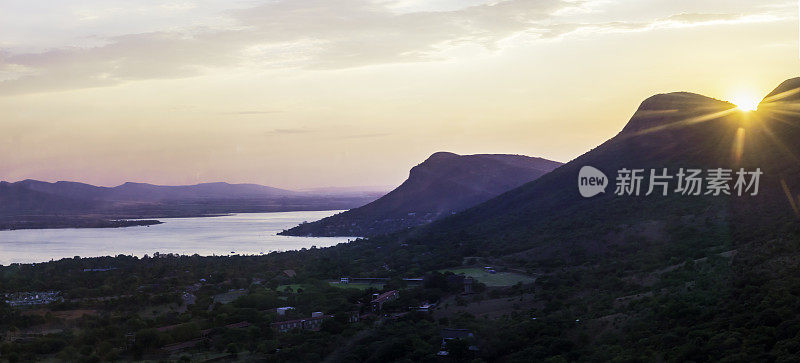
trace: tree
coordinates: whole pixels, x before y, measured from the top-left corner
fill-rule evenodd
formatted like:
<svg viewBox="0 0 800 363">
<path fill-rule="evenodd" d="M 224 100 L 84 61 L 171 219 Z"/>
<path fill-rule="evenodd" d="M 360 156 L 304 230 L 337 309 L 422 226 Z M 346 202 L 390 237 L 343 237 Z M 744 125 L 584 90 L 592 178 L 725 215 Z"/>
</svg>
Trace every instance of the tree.
<svg viewBox="0 0 800 363">
<path fill-rule="evenodd" d="M 454 339 L 446 341 L 446 347 L 450 357 L 452 361 L 457 362 L 462 362 L 466 359 L 469 352 L 469 343 L 462 339 Z"/>
<path fill-rule="evenodd" d="M 229 343 L 226 348 L 226 352 L 231 354 L 235 357 L 237 357 L 238 356 L 239 348 L 237 344 L 233 343 Z"/>
</svg>

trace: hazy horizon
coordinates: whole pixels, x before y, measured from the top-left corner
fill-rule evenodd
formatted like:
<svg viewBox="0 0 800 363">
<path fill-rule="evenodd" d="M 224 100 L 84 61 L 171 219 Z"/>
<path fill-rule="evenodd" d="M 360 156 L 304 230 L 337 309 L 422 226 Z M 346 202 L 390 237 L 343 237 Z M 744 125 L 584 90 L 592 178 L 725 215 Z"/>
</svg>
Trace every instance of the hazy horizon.
<svg viewBox="0 0 800 363">
<path fill-rule="evenodd" d="M 687 91 L 739 103 L 760 99 L 785 79 L 798 76 L 798 2 L 785 0 L 760 1 L 574 0 L 437 1 L 395 0 L 222 1 L 206 0 L 125 2 L 88 0 L 60 4 L 34 0 L 6 2 L 0 5 L 0 119 L 2 124 L 0 180 L 76 181 L 111 187 L 130 181 L 164 185 L 183 185 L 207 182 L 252 183 L 287 189 L 400 185 L 412 167 L 439 150 L 465 154 L 522 154 L 566 163 L 618 133 L 642 100 L 656 93 Z"/>
<path fill-rule="evenodd" d="M 80 180 L 68 180 L 56 179 L 48 180 L 28 178 L 13 180 L 0 180 L 0 182 L 16 183 L 28 180 L 32 180 L 51 183 L 66 182 L 70 182 L 88 184 L 100 187 L 112 188 L 121 186 L 127 183 L 142 184 L 147 184 L 159 186 L 190 186 L 202 184 L 227 183 L 234 185 L 244 185 L 248 184 L 257 185 L 298 192 L 307 192 L 332 190 L 347 190 L 367 192 L 384 191 L 388 191 L 398 186 L 396 185 L 357 185 L 335 186 L 326 186 L 302 188 L 279 187 L 270 185 L 246 182 L 238 182 L 234 183 L 223 180 L 207 181 L 185 184 L 160 184 L 148 182 L 132 180 L 127 181 L 117 184 L 111 184 L 107 185 L 95 184 Z"/>
</svg>

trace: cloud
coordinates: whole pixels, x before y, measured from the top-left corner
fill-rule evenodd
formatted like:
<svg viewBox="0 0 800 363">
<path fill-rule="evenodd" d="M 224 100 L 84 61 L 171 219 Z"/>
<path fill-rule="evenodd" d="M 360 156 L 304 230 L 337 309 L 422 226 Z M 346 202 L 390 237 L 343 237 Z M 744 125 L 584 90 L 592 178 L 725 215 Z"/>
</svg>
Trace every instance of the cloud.
<svg viewBox="0 0 800 363">
<path fill-rule="evenodd" d="M 243 111 L 229 112 L 225 112 L 222 114 L 231 115 L 256 115 L 271 114 L 280 113 L 283 111 L 277 110 L 266 110 L 264 111 Z"/>
<path fill-rule="evenodd" d="M 293 128 L 279 128 L 268 132 L 269 135 L 281 135 L 298 134 L 302 134 L 311 133 L 315 131 L 309 129 Z"/>
<path fill-rule="evenodd" d="M 269 136 L 279 136 L 296 135 L 316 133 L 327 132 L 333 132 L 337 134 L 333 138 L 338 140 L 343 139 L 366 139 L 384 137 L 393 135 L 389 132 L 355 133 L 356 131 L 351 126 L 339 125 L 334 129 L 328 128 L 324 130 L 320 129 L 302 128 L 276 128 L 266 133 Z"/>
<path fill-rule="evenodd" d="M 748 23 L 755 23 L 784 20 L 785 18 L 769 14 L 718 14 L 696 13 L 681 13 L 674 15 L 649 21 L 618 21 L 591 23 L 564 23 L 551 25 L 546 32 L 542 33 L 542 38 L 554 38 L 561 37 L 578 32 L 586 32 L 594 34 L 603 33 L 637 32 L 661 29 L 669 29 L 716 25 L 730 25 Z"/>
<path fill-rule="evenodd" d="M 11 94 L 106 86 L 118 84 L 124 81 L 147 79 L 182 78 L 202 74 L 201 68 L 221 66 L 235 62 L 238 49 L 242 46 L 242 42 L 226 41 L 226 34 L 220 33 L 187 35 L 176 33 L 159 32 L 157 33 L 135 34 L 112 38 L 109 45 L 91 48 L 80 48 L 74 47 L 57 49 L 39 53 L 8 55 L 0 58 L 0 67 L 24 67 L 31 70 L 26 74 L 19 74 L 18 77 L 0 82 L 0 94 Z"/>
<path fill-rule="evenodd" d="M 733 21 L 742 19 L 744 17 L 740 14 L 719 14 L 697 13 L 682 13 L 667 17 L 667 18 L 663 20 L 692 24 L 709 22 L 722 21 Z"/>
<path fill-rule="evenodd" d="M 407 13 L 396 13 L 386 5 L 364 0 L 319 0 L 297 1 L 282 0 L 243 10 L 233 10 L 228 13 L 237 21 L 237 26 L 229 29 L 212 29 L 196 28 L 180 31 L 162 31 L 111 37 L 106 40 L 107 44 L 94 47 L 65 47 L 37 53 L 7 54 L 0 59 L 0 70 L 25 67 L 34 71 L 5 77 L 0 83 L 0 94 L 14 94 L 112 85 L 131 80 L 181 78 L 202 74 L 207 68 L 252 65 L 264 67 L 295 67 L 325 69 L 337 69 L 375 64 L 425 61 L 437 58 L 438 47 L 454 42 L 469 41 L 491 46 L 499 40 L 529 28 L 538 21 L 546 19 L 555 11 L 576 4 L 561 0 L 508 0 L 493 4 L 472 6 L 456 10 Z"/>
<path fill-rule="evenodd" d="M 62 47 L 40 52 L 16 53 L 0 49 L 0 95 L 7 95 L 116 85 L 127 81 L 193 77 L 217 68 L 244 67 L 251 69 L 337 69 L 395 63 L 422 62 L 443 59 L 443 50 L 458 44 L 473 43 L 494 50 L 502 40 L 523 32 L 537 38 L 553 38 L 584 30 L 599 32 L 640 31 L 650 29 L 765 20 L 752 15 L 683 13 L 647 22 L 611 21 L 581 23 L 565 21 L 561 15 L 595 2 L 587 0 L 507 0 L 436 11 L 396 12 L 392 2 L 363 0 L 276 0 L 250 8 L 225 11 L 232 25 L 221 27 L 194 27 L 138 33 L 104 38 L 101 45 L 89 47 Z"/>
<path fill-rule="evenodd" d="M 376 138 L 380 137 L 391 136 L 392 134 L 387 132 L 384 132 L 380 133 L 368 133 L 351 135 L 341 136 L 337 137 L 337 139 L 361 139 Z"/>
</svg>

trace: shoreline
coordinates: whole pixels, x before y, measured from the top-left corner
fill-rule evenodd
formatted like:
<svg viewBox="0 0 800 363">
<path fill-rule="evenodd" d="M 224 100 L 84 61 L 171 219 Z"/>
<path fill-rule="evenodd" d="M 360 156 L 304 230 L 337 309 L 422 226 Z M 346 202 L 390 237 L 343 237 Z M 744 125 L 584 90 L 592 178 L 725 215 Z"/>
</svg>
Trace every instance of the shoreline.
<svg viewBox="0 0 800 363">
<path fill-rule="evenodd" d="M 294 210 L 275 210 L 215 213 L 182 213 L 174 215 L 164 214 L 148 214 L 137 216 L 128 214 L 114 216 L 90 215 L 82 216 L 78 215 L 70 216 L 44 216 L 38 215 L 0 217 L 0 231 L 29 230 L 72 229 L 119 228 L 156 225 L 166 223 L 159 219 L 204 218 L 221 217 L 242 214 L 269 213 L 314 212 L 330 211 L 326 209 L 296 209 Z M 332 211 L 344 211 L 337 209 L 331 210 Z"/>
<path fill-rule="evenodd" d="M 0 223 L 0 231 L 33 230 L 56 229 L 84 229 L 117 228 L 125 228 L 129 227 L 158 225 L 165 223 L 155 219 L 130 220 L 126 219 L 121 220 L 101 219 L 82 219 L 84 220 L 58 221 L 49 222 L 39 221 L 29 221 L 11 222 L 9 226 L 5 223 Z"/>
</svg>

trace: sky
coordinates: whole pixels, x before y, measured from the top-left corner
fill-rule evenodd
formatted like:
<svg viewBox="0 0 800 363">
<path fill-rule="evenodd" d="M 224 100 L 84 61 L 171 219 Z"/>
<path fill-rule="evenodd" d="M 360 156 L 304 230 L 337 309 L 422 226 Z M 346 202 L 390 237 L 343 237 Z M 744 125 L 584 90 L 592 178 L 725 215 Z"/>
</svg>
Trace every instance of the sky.
<svg viewBox="0 0 800 363">
<path fill-rule="evenodd" d="M 110 187 L 129 181 L 171 185 L 211 182 L 254 183 L 292 189 L 343 186 L 397 186 L 408 176 L 408 170 L 434 152 L 523 154 L 567 162 L 619 133 L 642 100 L 658 92 L 689 91 L 724 100 L 761 98 L 785 79 L 800 76 L 798 40 L 798 3 L 793 0 L 183 0 L 75 0 L 69 1 L 1 0 L 0 9 L 0 180 L 72 180 Z"/>
</svg>

